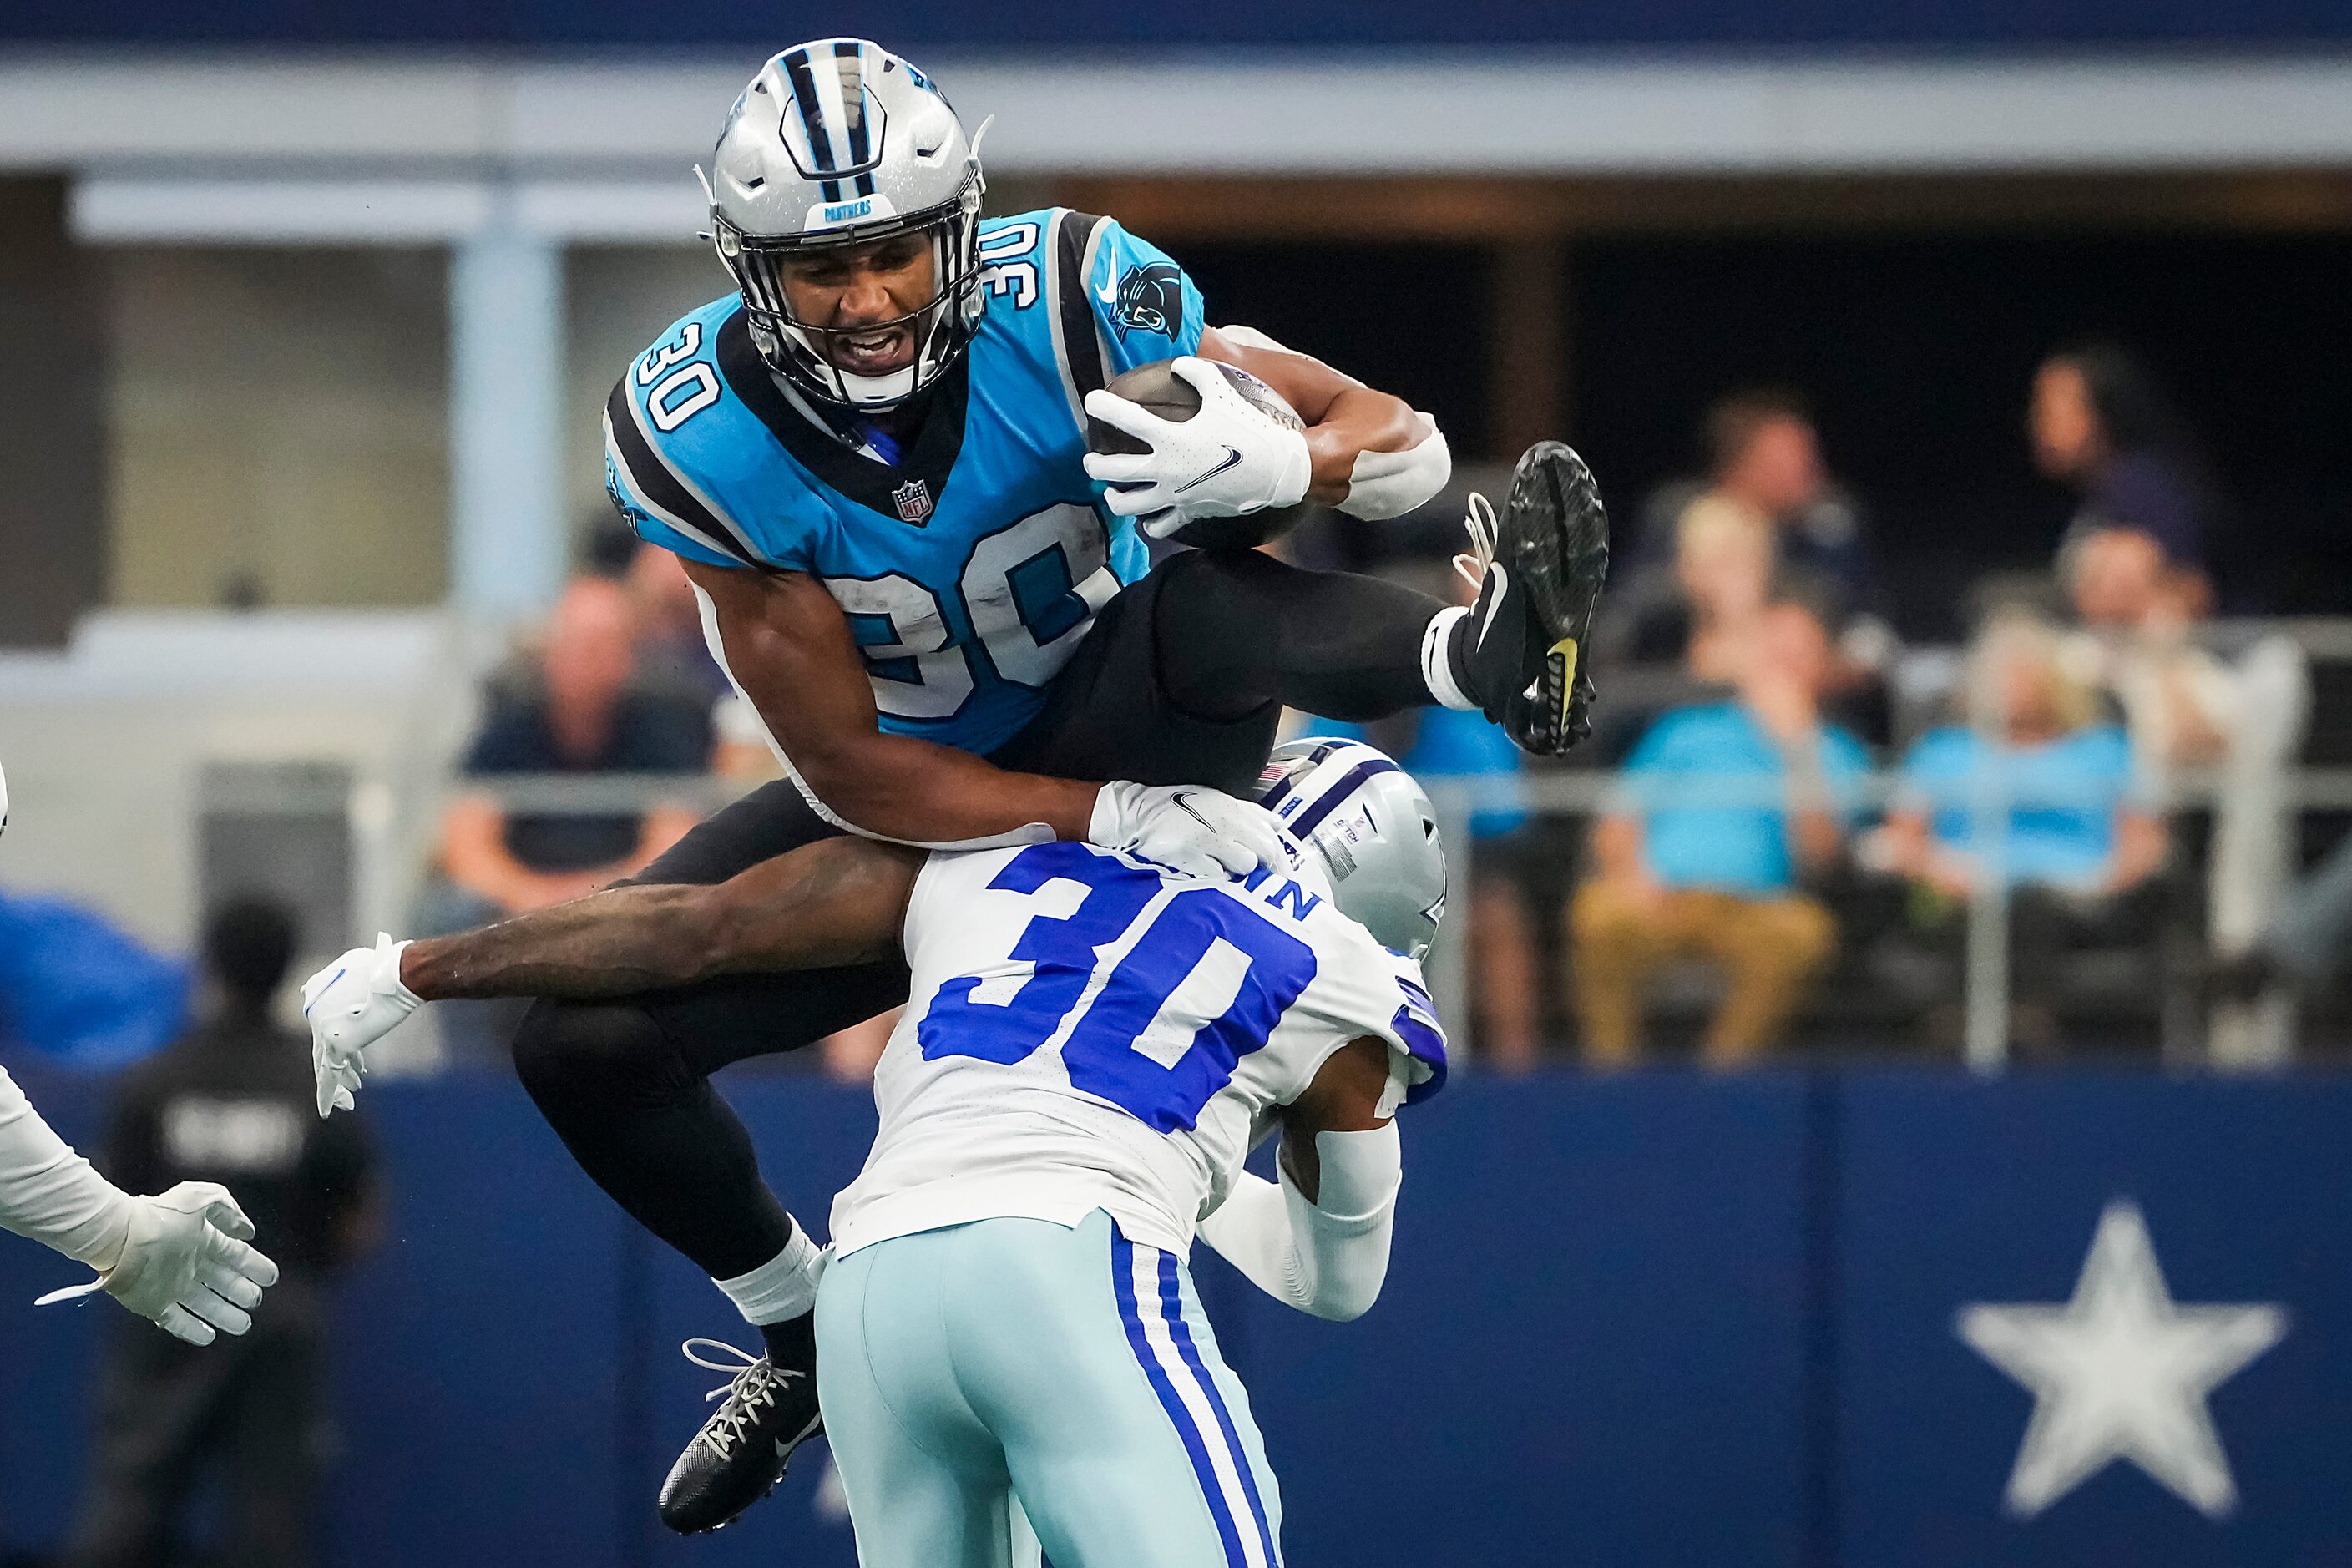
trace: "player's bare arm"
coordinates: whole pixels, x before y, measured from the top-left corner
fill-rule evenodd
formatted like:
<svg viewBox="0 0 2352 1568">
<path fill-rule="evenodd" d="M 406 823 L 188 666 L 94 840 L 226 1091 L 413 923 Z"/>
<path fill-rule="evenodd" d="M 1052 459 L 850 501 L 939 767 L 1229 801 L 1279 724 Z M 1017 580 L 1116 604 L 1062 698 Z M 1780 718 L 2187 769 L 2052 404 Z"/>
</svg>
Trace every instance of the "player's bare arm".
<svg viewBox="0 0 2352 1568">
<path fill-rule="evenodd" d="M 303 989 L 320 1116 L 352 1106 L 365 1072 L 365 1050 L 427 1001 L 520 996 L 598 1002 L 732 974 L 836 967 L 884 958 L 895 952 L 922 854 L 901 846 L 853 837 L 819 841 L 765 861 L 716 885 L 636 885 L 613 889 L 462 934 L 396 943 L 386 934 L 374 948 L 355 948 L 311 977 Z"/>
<path fill-rule="evenodd" d="M 1097 784 L 1004 771 L 970 752 L 881 730 L 870 684 L 841 608 L 819 581 L 804 574 L 749 572 L 686 563 L 689 576 L 711 598 L 730 671 L 784 750 L 806 786 L 835 818 L 863 834 L 922 847 L 945 847 L 1058 838 L 1137 850 L 1196 875 L 1236 874 L 1279 862 L 1283 850 L 1270 818 L 1213 791 L 1148 789 L 1130 784 Z"/>
<path fill-rule="evenodd" d="M 1321 505 L 1339 507 L 1348 500 L 1357 475 L 1358 459 L 1365 454 L 1403 452 L 1435 436 L 1433 424 L 1400 397 L 1369 386 L 1310 355 L 1282 347 L 1241 342 L 1213 327 L 1202 333 L 1199 356 L 1243 368 L 1278 392 L 1304 421 L 1312 477 L 1305 499 Z"/>
<path fill-rule="evenodd" d="M 688 563 L 688 576 L 711 597 L 730 669 L 811 791 L 841 819 L 867 833 L 908 843 L 944 844 L 992 839 L 1039 823 L 1061 839 L 1085 839 L 1100 785 L 1002 771 L 971 753 L 880 730 L 871 685 L 843 611 L 820 581 L 801 573 L 761 574 Z"/>
<path fill-rule="evenodd" d="M 635 886 L 614 889 L 467 933 L 412 942 L 400 952 L 399 979 L 419 1001 L 524 995 L 590 1000 L 688 984 L 730 973 L 831 967 L 882 957 L 895 950 L 921 854 L 903 847 L 852 837 L 824 840 L 776 858 L 715 886 Z"/>
</svg>

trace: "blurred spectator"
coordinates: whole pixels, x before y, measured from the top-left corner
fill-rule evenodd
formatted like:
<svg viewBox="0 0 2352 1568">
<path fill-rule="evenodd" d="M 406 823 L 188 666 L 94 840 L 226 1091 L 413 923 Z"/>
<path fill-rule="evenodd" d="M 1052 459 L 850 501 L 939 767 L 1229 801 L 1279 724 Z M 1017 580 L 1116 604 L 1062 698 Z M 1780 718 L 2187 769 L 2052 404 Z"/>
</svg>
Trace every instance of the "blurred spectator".
<svg viewBox="0 0 2352 1568">
<path fill-rule="evenodd" d="M 223 906 L 205 923 L 203 961 L 208 990 L 203 1023 L 174 1046 L 125 1074 L 117 1096 L 107 1156 L 109 1173 L 135 1191 L 158 1191 L 187 1179 L 231 1184 L 284 1274 L 246 1334 L 198 1349 L 137 1321 L 121 1325 L 102 1373 L 92 1468 L 69 1561 L 79 1568 L 154 1568 L 178 1561 L 182 1514 L 196 1479 L 215 1461 L 223 1468 L 229 1536 L 221 1562 L 299 1568 L 314 1561 L 312 1528 L 327 1445 L 327 1289 L 336 1271 L 367 1245 L 373 1211 L 371 1152 L 352 1116 L 316 1117 L 307 1037 L 276 1027 L 268 1010 L 296 947 L 292 918 L 278 904 L 255 900 Z"/>
<path fill-rule="evenodd" d="M 1766 585 L 1784 572 L 1832 585 L 1858 632 L 1886 636 L 1875 565 L 1856 515 L 1824 470 L 1814 426 L 1801 398 L 1787 391 L 1758 388 L 1722 398 L 1708 410 L 1702 433 L 1707 478 L 1667 485 L 1651 499 L 1612 595 L 1611 625 L 1601 650 L 1612 659 L 1653 662 L 1681 658 L 1703 679 L 1725 679 L 1718 644 L 1725 632 L 1741 627 L 1763 602 Z"/>
<path fill-rule="evenodd" d="M 670 683 L 713 704 L 732 698 L 733 687 L 713 656 L 705 637 L 698 601 L 678 557 L 670 551 L 652 543 L 640 543 L 634 550 L 620 578 L 629 595 L 635 617 L 635 647 L 641 673 L 648 681 Z"/>
<path fill-rule="evenodd" d="M 628 592 L 635 618 L 635 645 L 641 679 L 653 689 L 676 693 L 709 705 L 716 741 L 710 771 L 748 786 L 784 776 L 782 765 L 769 743 L 764 724 L 751 703 L 738 692 L 712 651 L 702 623 L 700 603 L 677 555 L 620 529 L 621 547 L 606 572 L 599 556 L 600 574 L 618 580 Z"/>
<path fill-rule="evenodd" d="M 1628 804 L 1598 822 L 1591 839 L 1596 872 L 1575 894 L 1570 911 L 1577 1007 L 1591 1059 L 1612 1067 L 1632 1060 L 1638 1044 L 1644 985 L 1662 966 L 1677 958 L 1703 958 L 1725 972 L 1728 988 L 1704 1037 L 1706 1060 L 1717 1066 L 1745 1061 L 1775 1040 L 1832 951 L 1835 931 L 1829 910 L 1800 889 L 1801 878 L 1834 863 L 1869 757 L 1851 733 L 1822 721 L 1819 705 L 1833 660 L 1829 631 L 1810 604 L 1782 596 L 1764 607 L 1732 701 L 1680 709 L 1665 715 L 1634 750 L 1623 771 Z"/>
<path fill-rule="evenodd" d="M 2187 424 L 2150 374 L 2133 356 L 2113 344 L 2092 344 L 2054 353 L 2038 368 L 2032 388 L 2028 426 L 2036 464 L 2043 474 L 2075 489 L 2082 502 L 2067 534 L 2070 545 L 2100 530 L 2125 529 L 2147 534 L 2161 550 L 2168 565 L 2187 574 L 2202 591 L 2208 540 L 2217 508 L 2217 494 Z"/>
<path fill-rule="evenodd" d="M 1674 580 L 1689 623 L 1683 658 L 1687 673 L 1702 682 L 1730 684 L 1746 658 L 1774 576 L 1775 546 L 1769 527 L 1744 506 L 1719 497 L 1701 496 L 1682 512 L 1675 531 Z"/>
<path fill-rule="evenodd" d="M 2066 649 L 2073 672 L 2114 694 L 2125 713 L 2128 733 L 2144 772 L 2156 778 L 2175 768 L 2217 764 L 2225 754 L 2231 721 L 2232 681 L 2227 668 L 2191 641 L 2190 634 L 2200 618 L 2204 595 L 2194 576 L 2172 565 L 2154 535 L 2131 529 L 2099 527 L 2072 542 L 2062 563 L 2069 596 L 2086 631 Z"/>
<path fill-rule="evenodd" d="M 633 608 L 625 589 L 610 580 L 590 577 L 572 583 L 552 613 L 539 661 L 539 679 L 516 694 L 495 696 L 463 763 L 469 778 L 488 779 L 509 774 L 703 773 L 710 763 L 712 739 L 709 712 L 700 703 L 636 683 Z M 466 794 L 452 803 L 444 822 L 442 865 L 455 893 L 423 922 L 435 931 L 454 930 L 578 897 L 643 868 L 693 826 L 697 814 L 682 805 L 657 804 L 643 811 L 595 815 L 509 813 L 488 794 Z"/>
<path fill-rule="evenodd" d="M 2227 664 L 2194 640 L 2206 598 L 2201 579 L 2171 564 L 2152 534 L 2103 526 L 2076 538 L 2063 555 L 2068 590 L 2084 626 L 2066 649 L 2071 669 L 2113 695 L 2120 705 L 2141 776 L 2160 798 L 2171 798 L 2182 769 L 2218 769 L 2206 879 L 2208 938 L 2217 954 L 2252 951 L 2274 920 L 2291 872 L 2294 827 L 2286 776 L 2305 736 L 2310 697 L 2309 662 L 2290 637 L 2270 635 Z M 2283 1021 L 2218 1016 L 2210 1023 L 2216 1060 L 2239 1060 L 2284 1046 Z"/>
<path fill-rule="evenodd" d="M 1883 845 L 1884 862 L 1913 882 L 1915 921 L 1925 933 L 1956 946 L 1964 936 L 1966 901 L 1980 877 L 1995 877 L 2010 889 L 2011 969 L 2016 1038 L 2030 1044 L 2055 1043 L 2052 1002 L 2070 955 L 2085 948 L 2122 946 L 2149 937 L 2157 916 L 2153 880 L 2169 851 L 2164 821 L 2148 807 L 2125 732 L 2100 719 L 2096 693 L 2066 672 L 2057 633 L 2038 620 L 2011 615 L 1996 619 L 1979 640 L 1969 680 L 1996 710 L 2000 740 L 1991 745 L 1975 728 L 1958 724 L 1932 731 L 1916 742 L 1903 767 L 1902 797 L 1889 816 Z M 1979 840 L 1979 817 L 1990 812 L 1991 843 Z"/>
<path fill-rule="evenodd" d="M 1853 509 L 1834 486 L 1822 463 L 1816 429 L 1802 398 L 1783 389 L 1759 389 L 1735 394 L 1717 402 L 1707 413 L 1705 434 L 1709 470 L 1707 497 L 1739 508 L 1766 523 L 1774 534 L 1778 566 L 1837 584 L 1850 608 L 1875 610 L 1877 588 L 1874 563 Z"/>
</svg>

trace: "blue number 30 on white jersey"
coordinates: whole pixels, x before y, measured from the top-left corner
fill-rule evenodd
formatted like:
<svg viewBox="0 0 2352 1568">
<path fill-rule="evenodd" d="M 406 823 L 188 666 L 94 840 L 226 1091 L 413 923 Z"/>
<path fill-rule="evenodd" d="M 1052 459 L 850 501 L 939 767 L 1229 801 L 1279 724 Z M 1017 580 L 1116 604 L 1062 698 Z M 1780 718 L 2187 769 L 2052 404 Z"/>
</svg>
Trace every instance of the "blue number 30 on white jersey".
<svg viewBox="0 0 2352 1568">
<path fill-rule="evenodd" d="M 808 572 L 824 581 L 844 610 L 865 658 L 883 727 L 984 754 L 1007 742 L 1042 706 L 1045 692 L 1109 597 L 1148 568 L 1132 525 L 1106 512 L 1084 468 L 1084 395 L 1132 366 L 1195 351 L 1203 328 L 1202 296 L 1170 258 L 1107 219 L 1057 208 L 982 222 L 979 245 L 987 275 L 987 310 L 970 349 L 936 385 L 920 433 L 903 451 L 864 426 L 835 431 L 770 373 L 751 344 L 738 297 L 730 294 L 686 316 L 621 377 L 605 414 L 607 490 L 639 535 L 707 565 Z"/>
<path fill-rule="evenodd" d="M 1369 1037 L 1389 1044 L 1395 1096 L 1410 1103 L 1436 1091 L 1444 1079 L 1444 1045 L 1416 965 L 1388 951 L 1318 894 L 1275 875 L 1229 884 L 1198 881 L 1081 844 L 934 855 L 919 875 L 906 922 L 912 999 L 876 1072 L 881 1127 L 866 1170 L 835 1204 L 835 1237 L 845 1246 L 991 1215 L 1020 1214 L 1072 1223 L 1096 1206 L 1108 1210 L 1129 1237 L 1181 1251 L 1197 1218 L 1223 1199 L 1266 1112 L 1297 1099 L 1335 1050 Z"/>
</svg>

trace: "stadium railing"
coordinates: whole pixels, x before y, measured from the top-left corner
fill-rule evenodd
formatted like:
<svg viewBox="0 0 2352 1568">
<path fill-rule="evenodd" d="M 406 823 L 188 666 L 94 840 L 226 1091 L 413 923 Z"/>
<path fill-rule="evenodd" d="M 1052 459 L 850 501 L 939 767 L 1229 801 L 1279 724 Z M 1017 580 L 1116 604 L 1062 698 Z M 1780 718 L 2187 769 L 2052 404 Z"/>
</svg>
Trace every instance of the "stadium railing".
<svg viewBox="0 0 2352 1568">
<path fill-rule="evenodd" d="M 1473 780 L 1433 780 L 1427 784 L 1450 855 L 1449 907 L 1467 911 L 1477 852 L 1467 825 L 1480 809 L 1514 808 L 1539 816 L 1589 817 L 1622 805 L 1629 796 L 1619 774 L 1564 773 Z M 601 815 L 637 810 L 661 801 L 714 810 L 742 794 L 742 784 L 717 777 L 657 774 L 548 775 L 445 780 L 442 795 L 462 790 L 486 794 L 509 811 L 537 815 Z M 1971 901 L 1962 970 L 1967 1027 L 1966 1062 L 1979 1072 L 1996 1072 L 2009 1065 L 2008 889 L 1996 879 L 1985 879 Z M 1475 1054 L 1467 954 L 1468 925 L 1465 918 L 1447 926 L 1428 965 L 1433 992 L 1467 1056 Z M 2242 1023 L 2248 1039 L 2233 1047 L 2168 1040 L 2167 1059 L 2252 1066 L 2284 1060 L 2293 1051 L 2292 1011 L 2273 1008 L 2269 1016 Z M 2284 828 L 2301 812 L 2352 812 L 2352 768 L 2305 768 L 2282 773 L 2275 796 Z M 1734 808 L 1779 808 L 1786 795 L 1771 779 L 1726 778 L 1679 784 L 1675 804 Z M 2175 816 L 2217 807 L 2238 787 L 2223 769 L 2180 773 L 2170 779 L 2160 808 Z M 2011 806 L 2072 803 L 2007 795 L 1989 772 L 1975 802 L 1981 843 L 1999 839 Z M 352 826 L 361 840 L 360 862 L 381 864 L 399 852 L 381 839 L 394 830 L 394 817 L 355 813 Z M 1901 796 L 1903 776 L 1889 770 L 1858 781 L 1851 804 L 1871 816 Z M 399 930 L 408 922 L 404 907 L 377 903 L 361 908 L 362 927 Z M 375 889 L 414 889 L 415 878 L 374 879 Z M 2284 889 L 2284 867 L 2272 899 Z"/>
</svg>

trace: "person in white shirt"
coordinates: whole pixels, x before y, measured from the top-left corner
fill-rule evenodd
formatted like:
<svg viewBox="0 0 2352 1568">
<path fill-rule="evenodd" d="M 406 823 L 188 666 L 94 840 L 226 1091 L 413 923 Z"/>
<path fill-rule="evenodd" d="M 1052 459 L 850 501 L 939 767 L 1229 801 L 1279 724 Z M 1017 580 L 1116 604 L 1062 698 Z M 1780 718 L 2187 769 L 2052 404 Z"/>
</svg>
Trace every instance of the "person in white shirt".
<svg viewBox="0 0 2352 1568">
<path fill-rule="evenodd" d="M 1445 1046 L 1418 967 L 1444 912 L 1444 865 L 1426 795 L 1382 753 L 1355 742 L 1303 741 L 1276 752 L 1261 795 L 1299 847 L 1289 869 L 1228 882 L 1195 880 L 1129 856 L 1072 842 L 934 855 L 850 837 L 814 843 L 714 888 L 624 888 L 461 937 L 354 950 L 307 987 L 322 1109 L 350 1102 L 365 1047 L 425 999 L 530 992 L 586 998 L 732 973 L 844 964 L 901 950 L 913 973 L 912 998 L 876 1074 L 881 1126 L 865 1170 L 835 1204 L 833 1243 L 816 1303 L 820 1400 L 866 1568 L 1004 1564 L 1016 1501 L 1056 1568 L 1276 1568 L 1280 1501 L 1242 1387 L 1223 1363 L 1190 1281 L 1187 1255 L 1197 1233 L 1276 1298 L 1319 1316 L 1349 1320 L 1370 1309 L 1384 1279 L 1402 1163 L 1393 1112 L 1443 1085 Z M 1278 1183 L 1242 1171 L 1251 1143 L 1279 1130 Z"/>
</svg>

